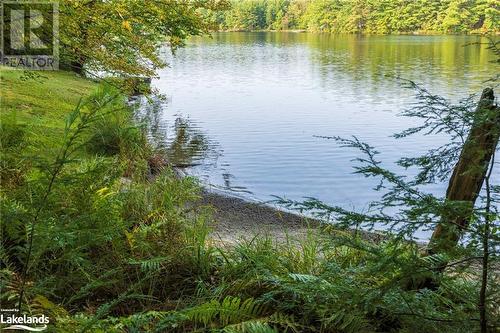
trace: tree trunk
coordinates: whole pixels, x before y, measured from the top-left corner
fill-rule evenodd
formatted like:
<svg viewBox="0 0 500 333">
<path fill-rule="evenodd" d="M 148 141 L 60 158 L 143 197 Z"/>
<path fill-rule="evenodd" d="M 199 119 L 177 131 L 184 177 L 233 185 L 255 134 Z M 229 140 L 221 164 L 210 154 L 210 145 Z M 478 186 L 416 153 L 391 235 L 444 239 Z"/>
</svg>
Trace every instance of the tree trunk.
<svg viewBox="0 0 500 333">
<path fill-rule="evenodd" d="M 71 61 L 70 66 L 70 70 L 80 75 L 84 76 L 84 63 L 79 61 Z"/>
<path fill-rule="evenodd" d="M 446 199 L 451 205 L 456 204 L 456 209 L 452 208 L 442 216 L 441 221 L 433 232 L 428 248 L 428 254 L 434 254 L 449 250 L 456 246 L 470 220 L 474 205 L 484 182 L 490 161 L 498 143 L 500 134 L 500 108 L 496 106 L 494 99 L 494 91 L 488 87 L 483 92 L 474 116 L 474 121 L 457 163 L 450 179 L 446 195 Z"/>
</svg>

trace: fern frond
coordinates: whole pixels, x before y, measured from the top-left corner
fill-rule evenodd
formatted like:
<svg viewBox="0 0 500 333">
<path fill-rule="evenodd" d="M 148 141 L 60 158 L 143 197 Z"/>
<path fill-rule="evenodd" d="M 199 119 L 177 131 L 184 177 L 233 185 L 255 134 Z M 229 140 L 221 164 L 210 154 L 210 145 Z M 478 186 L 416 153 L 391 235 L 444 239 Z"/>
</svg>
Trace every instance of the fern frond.
<svg viewBox="0 0 500 333">
<path fill-rule="evenodd" d="M 275 328 L 271 327 L 268 323 L 259 321 L 251 320 L 234 325 L 226 326 L 223 330 L 224 333 L 279 333 Z"/>
<path fill-rule="evenodd" d="M 349 313 L 346 311 L 342 311 L 335 313 L 323 320 L 322 325 L 325 329 L 339 331 L 347 333 L 353 333 L 364 332 L 368 331 L 369 326 L 364 317 L 358 314 L 354 313 Z"/>
<path fill-rule="evenodd" d="M 223 327 L 232 324 L 238 323 L 259 317 L 261 317 L 265 312 L 265 307 L 251 298 L 247 299 L 243 301 L 237 297 L 227 296 L 222 302 L 214 300 L 196 307 L 189 309 L 187 313 L 189 319 L 195 323 L 200 323 L 206 326 L 211 323 L 217 320 Z"/>
<path fill-rule="evenodd" d="M 129 261 L 130 264 L 135 265 L 140 265 L 142 271 L 148 272 L 160 270 L 164 264 L 170 261 L 170 257 L 153 257 L 155 258 L 151 258 L 143 260 L 133 260 Z"/>
</svg>

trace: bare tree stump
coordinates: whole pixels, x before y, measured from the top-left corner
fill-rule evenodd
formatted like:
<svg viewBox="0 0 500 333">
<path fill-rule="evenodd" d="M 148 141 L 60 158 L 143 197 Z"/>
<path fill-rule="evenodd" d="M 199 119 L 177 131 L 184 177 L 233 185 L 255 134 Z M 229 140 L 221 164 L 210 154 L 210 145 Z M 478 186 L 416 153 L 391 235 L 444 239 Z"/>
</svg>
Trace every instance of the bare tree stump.
<svg viewBox="0 0 500 333">
<path fill-rule="evenodd" d="M 482 187 L 492 157 L 499 141 L 500 133 L 500 109 L 495 103 L 493 90 L 488 88 L 483 91 L 475 113 L 473 124 L 450 179 L 446 195 L 446 199 L 452 208 L 443 215 L 440 222 L 433 232 L 428 248 L 428 254 L 434 254 L 449 250 L 456 246 L 465 229 L 468 225 L 472 214 L 474 205 Z"/>
</svg>

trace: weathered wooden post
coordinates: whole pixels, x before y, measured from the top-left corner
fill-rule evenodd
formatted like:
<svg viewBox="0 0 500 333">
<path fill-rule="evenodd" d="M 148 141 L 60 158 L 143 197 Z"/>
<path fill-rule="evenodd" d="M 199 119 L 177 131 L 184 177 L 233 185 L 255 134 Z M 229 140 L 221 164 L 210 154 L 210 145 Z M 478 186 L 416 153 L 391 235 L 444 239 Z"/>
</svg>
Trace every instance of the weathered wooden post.
<svg viewBox="0 0 500 333">
<path fill-rule="evenodd" d="M 500 109 L 495 103 L 493 90 L 487 87 L 482 94 L 474 116 L 473 124 L 451 177 L 449 183 L 445 199 L 452 205 L 457 203 L 457 209 L 451 209 L 442 216 L 440 221 L 433 233 L 428 246 L 428 253 L 433 254 L 442 252 L 453 248 L 458 242 L 469 222 L 475 202 L 482 187 L 488 168 L 491 159 L 499 141 L 500 133 Z"/>
</svg>

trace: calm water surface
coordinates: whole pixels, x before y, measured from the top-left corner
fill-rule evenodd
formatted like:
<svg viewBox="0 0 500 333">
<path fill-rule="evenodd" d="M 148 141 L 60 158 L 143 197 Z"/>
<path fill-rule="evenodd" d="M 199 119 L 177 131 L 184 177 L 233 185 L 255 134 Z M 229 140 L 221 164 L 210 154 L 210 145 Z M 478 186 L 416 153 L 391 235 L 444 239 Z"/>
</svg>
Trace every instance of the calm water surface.
<svg viewBox="0 0 500 333">
<path fill-rule="evenodd" d="M 376 147 L 387 166 L 395 170 L 394 161 L 403 156 L 411 156 L 446 142 L 446 137 L 415 137 L 397 141 L 389 135 L 416 124 L 416 120 L 398 117 L 398 113 L 415 101 L 413 92 L 402 87 L 401 82 L 391 77 L 398 76 L 420 83 L 433 92 L 445 95 L 454 100 L 482 91 L 483 84 L 499 67 L 488 62 L 494 59 L 484 45 L 463 46 L 468 43 L 481 41 L 480 37 L 466 36 L 365 36 L 294 33 L 219 33 L 210 38 L 194 38 L 174 56 L 165 54 L 170 67 L 160 72 L 153 85 L 168 98 L 150 107 L 149 114 L 156 119 L 155 137 L 168 148 L 171 160 L 212 187 L 251 199 L 267 201 L 274 195 L 295 199 L 314 197 L 331 204 L 364 209 L 369 201 L 380 197 L 370 189 L 377 183 L 353 173 L 352 159 L 360 155 L 354 150 L 340 147 L 334 142 L 316 136 L 356 136 Z M 446 184 L 429 187 L 433 193 L 444 193 Z"/>
</svg>

